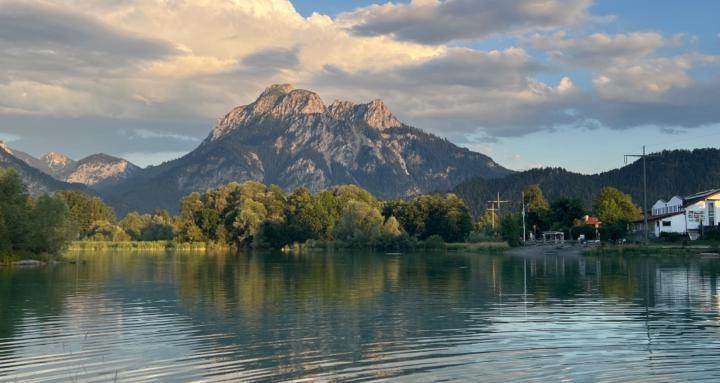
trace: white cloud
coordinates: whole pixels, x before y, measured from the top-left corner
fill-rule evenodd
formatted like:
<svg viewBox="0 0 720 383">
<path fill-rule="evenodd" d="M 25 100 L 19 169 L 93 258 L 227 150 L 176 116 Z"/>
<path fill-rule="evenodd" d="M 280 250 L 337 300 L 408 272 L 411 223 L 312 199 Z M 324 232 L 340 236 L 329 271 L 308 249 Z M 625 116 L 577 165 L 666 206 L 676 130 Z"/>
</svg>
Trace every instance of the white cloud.
<svg viewBox="0 0 720 383">
<path fill-rule="evenodd" d="M 486 142 L 566 125 L 621 128 L 651 124 L 691 127 L 720 121 L 715 80 L 692 78 L 695 67 L 717 65 L 717 57 L 694 52 L 669 56 L 658 53 L 668 46 L 682 50 L 689 37 L 684 35 L 664 36 L 655 32 L 599 33 L 584 35 L 583 22 L 597 18 L 589 13 L 592 0 L 427 0 L 371 6 L 333 18 L 318 13 L 303 18 L 288 0 L 127 0 L 29 0 L 21 2 L 0 1 L 0 79 L 0 118 L 49 116 L 67 119 L 82 117 L 127 130 L 121 151 L 140 152 L 164 142 L 173 154 L 190 146 L 209 131 L 212 121 L 238 104 L 250 102 L 270 83 L 287 82 L 319 92 L 326 100 L 337 98 L 361 101 L 382 97 L 404 121 L 463 143 L 480 136 Z M 518 46 L 486 51 L 458 46 L 459 40 L 523 34 Z M 68 124 L 64 129 L 105 134 L 113 129 L 87 125 L 81 129 Z M 590 90 L 576 76 L 577 72 L 592 78 Z M 36 129 L 55 129 L 49 125 L 38 123 Z M 145 145 L 131 150 L 132 144 Z"/>
<path fill-rule="evenodd" d="M 155 138 L 164 138 L 181 141 L 194 142 L 199 143 L 200 139 L 198 138 L 180 134 L 162 131 L 153 131 L 145 129 L 134 129 L 130 136 L 134 138 L 148 139 Z"/>
</svg>

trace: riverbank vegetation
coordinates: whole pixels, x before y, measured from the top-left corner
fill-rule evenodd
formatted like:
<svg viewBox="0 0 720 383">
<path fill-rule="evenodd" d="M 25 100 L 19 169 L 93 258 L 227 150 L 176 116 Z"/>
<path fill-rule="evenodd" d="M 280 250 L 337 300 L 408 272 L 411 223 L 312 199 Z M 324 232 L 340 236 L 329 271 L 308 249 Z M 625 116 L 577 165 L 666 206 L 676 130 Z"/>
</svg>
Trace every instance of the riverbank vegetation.
<svg viewBox="0 0 720 383">
<path fill-rule="evenodd" d="M 566 239 L 575 239 L 582 235 L 589 240 L 599 239 L 614 240 L 625 238 L 628 234 L 628 224 L 641 218 L 641 209 L 634 204 L 631 197 L 612 187 L 603 188 L 598 195 L 591 210 L 585 209 L 579 199 L 564 197 L 559 198 L 551 202 L 547 201 L 539 185 L 531 185 L 524 190 L 526 211 L 526 221 L 528 237 L 541 238 L 543 232 L 550 231 L 564 232 Z M 498 217 L 493 211 L 488 211 L 479 219 L 477 231 L 488 237 L 498 237 L 508 241 L 511 246 L 519 246 L 523 237 L 522 220 L 522 213 L 507 213 Z M 602 222 L 600 228 L 588 223 L 584 218 L 592 214 Z"/>
<path fill-rule="evenodd" d="M 35 199 L 28 196 L 15 172 L 4 172 L 3 200 L 0 231 L 4 254 L 57 254 L 69 245 L 72 250 L 136 249 L 140 250 L 257 248 L 290 249 L 299 247 L 370 248 L 381 250 L 427 249 L 446 249 L 446 243 L 487 243 L 499 241 L 498 237 L 486 237 L 478 231 L 464 202 L 453 194 L 424 195 L 405 200 L 385 201 L 378 199 L 362 188 L 350 185 L 339 186 L 317 193 L 301 188 L 288 193 L 275 186 L 268 186 L 255 182 L 233 183 L 201 193 L 192 193 L 179 201 L 180 209 L 176 216 L 159 209 L 149 214 L 131 213 L 121 219 L 101 199 L 75 191 L 65 191 L 41 196 Z M 474 250 L 505 247 L 501 244 L 465 247 Z M 458 244 L 451 249 L 463 248 Z"/>
<path fill-rule="evenodd" d="M 0 170 L 0 264 L 32 256 L 46 256 L 60 253 L 66 246 L 68 240 L 74 236 L 74 229 L 68 219 L 69 211 L 63 199 L 58 195 L 43 194 L 34 199 L 29 195 L 24 187 L 18 174 L 14 171 L 6 171 Z"/>
</svg>

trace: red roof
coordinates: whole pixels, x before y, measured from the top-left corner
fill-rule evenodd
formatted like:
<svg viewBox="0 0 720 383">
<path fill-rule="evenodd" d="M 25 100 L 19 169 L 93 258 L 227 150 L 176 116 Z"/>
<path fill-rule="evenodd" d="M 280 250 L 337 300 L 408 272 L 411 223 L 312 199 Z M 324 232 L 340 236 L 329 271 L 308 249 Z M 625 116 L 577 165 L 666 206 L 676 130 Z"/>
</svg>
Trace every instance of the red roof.
<svg viewBox="0 0 720 383">
<path fill-rule="evenodd" d="M 585 222 L 587 225 L 598 226 L 602 223 L 599 219 L 599 218 L 592 216 L 588 216 L 585 221 Z"/>
</svg>

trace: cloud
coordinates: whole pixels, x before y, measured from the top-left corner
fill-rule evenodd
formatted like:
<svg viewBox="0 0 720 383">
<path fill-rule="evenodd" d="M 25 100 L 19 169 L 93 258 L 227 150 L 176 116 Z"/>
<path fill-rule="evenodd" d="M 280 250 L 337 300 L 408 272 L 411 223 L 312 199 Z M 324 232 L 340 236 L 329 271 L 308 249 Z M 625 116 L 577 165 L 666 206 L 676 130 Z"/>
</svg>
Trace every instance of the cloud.
<svg viewBox="0 0 720 383">
<path fill-rule="evenodd" d="M 414 0 L 408 4 L 394 3 L 365 7 L 339 16 L 340 23 L 357 34 L 365 36 L 391 36 L 396 39 L 427 44 L 442 44 L 457 40 L 475 40 L 503 33 L 523 32 L 571 25 L 583 20 L 589 20 L 588 8 L 593 4 L 591 0 Z"/>
<path fill-rule="evenodd" d="M 171 44 L 159 39 L 145 37 L 119 30 L 95 19 L 76 12 L 69 12 L 62 8 L 44 4 L 24 2 L 4 2 L 0 8 L 0 59 L 6 70 L 34 70 L 44 72 L 58 70 L 69 72 L 78 72 L 92 69 L 107 73 L 132 61 L 158 59 L 175 54 L 176 50 Z"/>
<path fill-rule="evenodd" d="M 154 131 L 146 129 L 134 129 L 130 134 L 131 138 L 149 139 L 156 138 L 160 138 L 191 142 L 198 143 L 201 141 L 201 138 L 194 137 L 181 134 L 174 133 L 162 131 Z"/>
<path fill-rule="evenodd" d="M 0 1 L 0 119 L 5 133 L 23 135 L 22 144 L 39 151 L 62 150 L 78 158 L 88 150 L 121 153 L 183 152 L 191 149 L 210 130 L 213 120 L 238 105 L 252 102 L 268 84 L 286 82 L 319 92 L 325 100 L 346 99 L 359 102 L 382 97 L 403 121 L 460 143 L 485 142 L 563 127 L 622 129 L 646 125 L 688 128 L 718 123 L 717 58 L 686 47 L 689 38 L 683 35 L 667 36 L 654 32 L 600 33 L 584 23 L 598 18 L 590 13 L 591 0 L 427 0 L 371 6 L 333 18 L 317 13 L 305 18 L 287 0 L 193 1 L 140 0 L 30 0 L 18 2 Z M 460 46 L 460 41 L 509 36 L 514 45 L 490 50 Z"/>
<path fill-rule="evenodd" d="M 624 34 L 611 35 L 603 33 L 596 33 L 586 37 L 572 39 L 568 39 L 563 31 L 550 36 L 536 36 L 533 40 L 534 46 L 549 53 L 558 62 L 590 68 L 595 68 L 605 66 L 610 62 L 626 63 L 649 55 L 668 44 L 661 34 L 653 32 L 639 32 Z"/>
<path fill-rule="evenodd" d="M 513 48 L 502 51 L 481 52 L 460 48 L 450 48 L 446 54 L 428 62 L 397 67 L 382 73 L 359 72 L 351 73 L 330 67 L 312 80 L 323 92 L 342 96 L 343 89 L 353 89 L 354 101 L 379 97 L 383 98 L 400 117 L 409 123 L 458 141 L 467 141 L 467 135 L 482 129 L 485 138 L 523 135 L 532 131 L 549 128 L 556 123 L 567 123 L 575 119 L 562 112 L 575 99 L 577 91 L 569 77 L 561 77 L 556 84 L 547 84 L 532 78 L 543 66 L 533 60 L 523 49 Z"/>
<path fill-rule="evenodd" d="M 536 36 L 533 40 L 534 48 L 547 51 L 555 63 L 564 64 L 571 68 L 580 68 L 592 71 L 592 84 L 595 91 L 601 97 L 608 100 L 630 102 L 657 102 L 660 106 L 668 102 L 666 93 L 677 88 L 695 87 L 695 91 L 703 91 L 696 87 L 690 72 L 697 67 L 709 65 L 716 65 L 720 63 L 720 56 L 707 55 L 695 52 L 671 56 L 658 56 L 658 49 L 670 46 L 682 46 L 686 36 L 679 34 L 666 38 L 657 32 L 636 32 L 632 33 L 613 35 L 598 33 L 586 37 L 568 38 L 565 33 L 557 33 L 551 36 Z M 675 104 L 683 104 L 682 100 L 676 100 Z M 675 110 L 683 115 L 682 111 Z"/>
<path fill-rule="evenodd" d="M 295 48 L 296 49 L 270 49 L 251 54 L 243 58 L 242 63 L 247 66 L 252 67 L 270 68 L 291 69 L 298 67 L 300 63 L 298 56 L 299 49 Z"/>
</svg>

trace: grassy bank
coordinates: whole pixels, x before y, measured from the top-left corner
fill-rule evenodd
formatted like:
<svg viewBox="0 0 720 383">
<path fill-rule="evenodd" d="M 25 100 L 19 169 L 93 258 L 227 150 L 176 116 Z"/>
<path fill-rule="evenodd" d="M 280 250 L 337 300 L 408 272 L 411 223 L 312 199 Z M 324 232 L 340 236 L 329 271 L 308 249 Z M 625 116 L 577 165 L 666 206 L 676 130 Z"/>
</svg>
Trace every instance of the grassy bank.
<svg viewBox="0 0 720 383">
<path fill-rule="evenodd" d="M 356 246 L 339 241 L 316 241 L 312 240 L 302 244 L 295 244 L 291 246 L 287 246 L 282 249 L 285 252 L 297 252 L 319 250 L 332 250 L 332 251 L 345 249 L 352 250 L 362 250 L 364 249 L 381 252 L 401 252 L 424 251 L 443 251 L 464 252 L 481 253 L 509 251 L 510 247 L 507 242 L 458 243 L 447 243 L 428 241 L 418 241 L 410 243 L 406 246 L 398 247 L 371 247 Z"/>
<path fill-rule="evenodd" d="M 116 250 L 139 251 L 166 251 L 170 250 L 181 251 L 204 251 L 217 249 L 218 245 L 211 245 L 204 243 L 183 243 L 171 241 L 130 241 L 120 242 L 98 241 L 74 241 L 68 247 L 67 251 L 93 251 Z"/>
<path fill-rule="evenodd" d="M 509 243 L 505 242 L 482 242 L 480 243 L 451 243 L 445 244 L 445 249 L 449 251 L 470 252 L 484 253 L 487 252 L 500 252 L 505 251 L 510 249 Z"/>
</svg>

